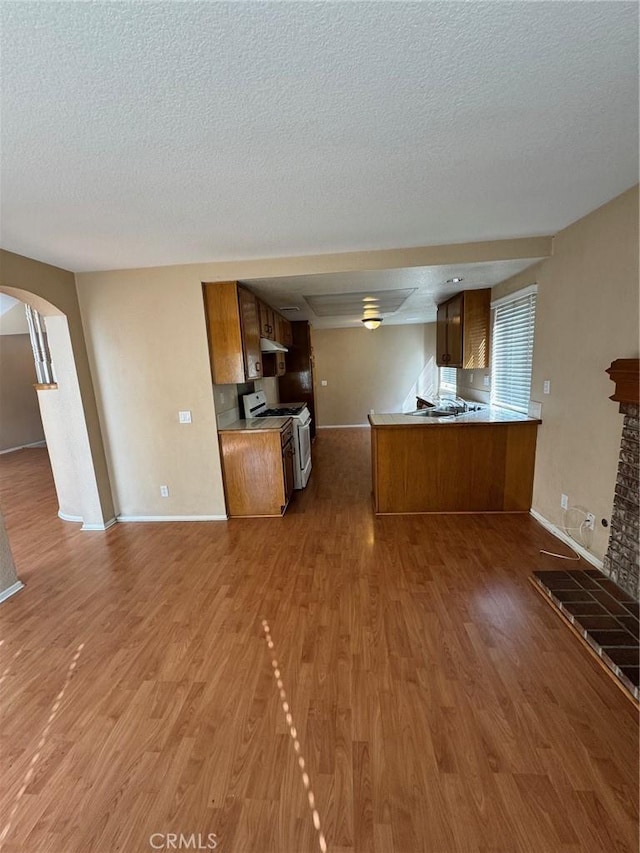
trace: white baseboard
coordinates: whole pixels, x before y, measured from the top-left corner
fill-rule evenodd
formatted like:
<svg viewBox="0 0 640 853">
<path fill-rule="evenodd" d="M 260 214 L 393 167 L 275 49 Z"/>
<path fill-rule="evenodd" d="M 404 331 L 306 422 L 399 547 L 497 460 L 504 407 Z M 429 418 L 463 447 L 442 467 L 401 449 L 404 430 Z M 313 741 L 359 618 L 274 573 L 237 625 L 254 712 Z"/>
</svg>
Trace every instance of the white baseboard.
<svg viewBox="0 0 640 853">
<path fill-rule="evenodd" d="M 0 455 L 9 453 L 24 449 L 46 447 L 46 441 L 39 441 L 32 443 L 18 446 L 6 449 L 0 451 Z"/>
<path fill-rule="evenodd" d="M 64 513 L 59 509 L 58 514 L 59 518 L 65 521 L 79 523 L 83 523 L 83 518 L 80 516 L 71 515 Z"/>
<path fill-rule="evenodd" d="M 24 583 L 18 580 L 13 584 L 1 592 L 0 593 L 0 603 L 4 601 L 18 592 L 24 587 Z"/>
<path fill-rule="evenodd" d="M 330 429 L 334 429 L 357 428 L 368 428 L 370 425 L 367 423 L 363 423 L 359 424 L 347 424 L 325 425 L 316 425 L 317 430 Z"/>
<path fill-rule="evenodd" d="M 87 524 L 83 523 L 81 530 L 86 531 L 104 531 L 108 529 L 117 523 L 117 519 L 114 517 L 107 521 L 102 524 Z"/>
<path fill-rule="evenodd" d="M 131 523 L 144 522 L 193 522 L 216 521 L 227 521 L 229 516 L 223 515 L 196 515 L 174 516 L 133 516 L 117 515 L 117 522 Z"/>
<path fill-rule="evenodd" d="M 563 531 L 535 510 L 531 508 L 530 513 L 542 526 L 559 539 L 570 547 L 584 559 L 599 570 L 603 571 L 603 561 L 598 558 L 574 540 Z"/>
<path fill-rule="evenodd" d="M 59 510 L 58 513 L 58 517 L 65 521 L 76 523 L 82 523 L 81 531 L 103 531 L 108 529 L 117 523 L 117 518 L 114 517 L 101 524 L 87 524 L 83 522 L 83 517 L 66 514 Z"/>
</svg>

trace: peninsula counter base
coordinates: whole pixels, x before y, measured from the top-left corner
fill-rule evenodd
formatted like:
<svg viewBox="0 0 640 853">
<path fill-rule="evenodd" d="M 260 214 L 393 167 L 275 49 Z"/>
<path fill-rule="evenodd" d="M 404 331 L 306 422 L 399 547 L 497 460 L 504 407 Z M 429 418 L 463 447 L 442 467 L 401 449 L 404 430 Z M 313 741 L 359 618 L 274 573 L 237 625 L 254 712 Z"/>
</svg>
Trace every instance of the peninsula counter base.
<svg viewBox="0 0 640 853">
<path fill-rule="evenodd" d="M 374 510 L 379 515 L 394 514 L 504 512 L 528 512 L 531 507 L 538 421 L 532 420 L 508 423 L 477 423 L 464 428 L 451 424 L 427 424 L 423 426 L 372 426 L 372 470 Z"/>
</svg>

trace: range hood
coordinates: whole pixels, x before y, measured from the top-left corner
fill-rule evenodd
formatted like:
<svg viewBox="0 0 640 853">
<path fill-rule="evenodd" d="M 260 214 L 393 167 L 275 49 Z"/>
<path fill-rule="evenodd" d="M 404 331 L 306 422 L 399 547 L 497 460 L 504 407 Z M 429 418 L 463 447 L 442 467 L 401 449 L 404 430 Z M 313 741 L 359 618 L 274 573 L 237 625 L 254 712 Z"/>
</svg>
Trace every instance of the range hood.
<svg viewBox="0 0 640 853">
<path fill-rule="evenodd" d="M 260 347 L 262 352 L 288 352 L 287 348 L 281 344 L 275 341 L 265 338 L 260 338 Z"/>
</svg>

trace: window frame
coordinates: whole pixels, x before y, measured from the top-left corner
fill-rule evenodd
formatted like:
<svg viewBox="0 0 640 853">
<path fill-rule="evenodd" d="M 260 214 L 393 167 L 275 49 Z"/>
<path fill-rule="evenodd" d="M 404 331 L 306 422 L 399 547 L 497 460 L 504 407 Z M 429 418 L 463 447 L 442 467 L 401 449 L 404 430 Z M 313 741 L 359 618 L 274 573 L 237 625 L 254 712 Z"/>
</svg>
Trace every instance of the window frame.
<svg viewBox="0 0 640 853">
<path fill-rule="evenodd" d="M 490 404 L 495 407 L 528 415 L 531 399 L 531 391 L 535 342 L 538 284 L 534 283 L 495 300 L 491 301 L 491 385 Z M 530 369 L 529 378 L 529 397 L 525 408 L 510 402 L 499 401 L 495 398 L 498 383 L 496 381 L 496 368 L 500 361 L 496 356 L 495 348 L 496 344 L 496 323 L 499 318 L 499 309 L 510 304 L 529 299 L 529 326 L 528 331 L 530 351 L 529 365 Z M 533 308 L 530 307 L 533 300 Z"/>
<path fill-rule="evenodd" d="M 457 368 L 444 366 L 439 367 L 438 380 L 438 395 L 443 391 L 445 392 L 457 394 Z M 443 371 L 452 371 L 455 376 L 455 385 L 448 384 L 442 375 Z"/>
</svg>

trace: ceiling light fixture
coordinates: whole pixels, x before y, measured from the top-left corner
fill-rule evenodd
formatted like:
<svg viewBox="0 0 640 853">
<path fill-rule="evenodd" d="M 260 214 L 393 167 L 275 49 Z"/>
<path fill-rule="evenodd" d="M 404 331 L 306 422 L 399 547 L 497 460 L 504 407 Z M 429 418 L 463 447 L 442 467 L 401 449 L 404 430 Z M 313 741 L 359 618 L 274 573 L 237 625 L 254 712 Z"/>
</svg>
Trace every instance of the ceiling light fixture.
<svg viewBox="0 0 640 853">
<path fill-rule="evenodd" d="M 365 317 L 361 321 L 367 329 L 374 330 L 380 326 L 382 322 L 382 317 Z"/>
<path fill-rule="evenodd" d="M 447 280 L 447 284 L 452 284 L 462 282 L 464 279 L 461 277 L 454 277 L 451 279 Z"/>
</svg>

